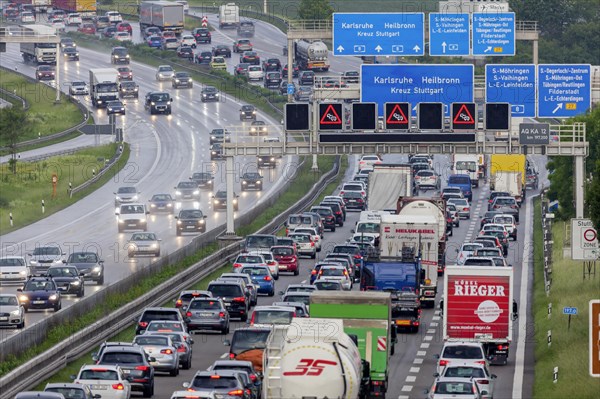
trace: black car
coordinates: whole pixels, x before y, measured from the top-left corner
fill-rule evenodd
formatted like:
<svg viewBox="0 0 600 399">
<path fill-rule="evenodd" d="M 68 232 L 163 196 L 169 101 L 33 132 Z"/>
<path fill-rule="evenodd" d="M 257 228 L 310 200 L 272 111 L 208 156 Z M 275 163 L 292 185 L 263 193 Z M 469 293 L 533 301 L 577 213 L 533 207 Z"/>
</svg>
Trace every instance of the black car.
<svg viewBox="0 0 600 399">
<path fill-rule="evenodd" d="M 256 108 L 252 105 L 243 105 L 240 110 L 240 119 L 241 121 L 248 120 L 256 120 Z"/>
<path fill-rule="evenodd" d="M 202 89 L 201 94 L 201 100 L 202 102 L 215 101 L 219 101 L 220 99 L 220 94 L 217 88 L 212 86 L 207 86 Z"/>
<path fill-rule="evenodd" d="M 158 212 L 174 213 L 175 207 L 175 201 L 170 194 L 156 194 L 149 200 L 150 204 L 150 213 L 160 213 Z"/>
<path fill-rule="evenodd" d="M 61 38 L 60 45 L 61 49 L 63 49 L 69 47 L 76 47 L 76 44 L 73 39 L 68 37 Z"/>
<path fill-rule="evenodd" d="M 280 72 L 276 71 L 274 72 L 268 72 L 265 74 L 264 81 L 264 87 L 267 88 L 279 88 L 282 82 L 282 77 Z"/>
<path fill-rule="evenodd" d="M 169 93 L 165 92 L 150 92 L 146 94 L 144 106 L 145 109 L 150 111 L 150 115 L 159 114 L 164 114 L 171 115 L 171 107 L 172 99 Z"/>
<path fill-rule="evenodd" d="M 106 348 L 99 359 L 96 365 L 118 365 L 124 372 L 127 376 L 130 382 L 132 391 L 142 391 L 144 397 L 151 397 L 154 393 L 154 368 L 151 366 L 150 361 L 155 361 L 153 357 L 147 355 L 142 347 L 137 346 L 125 347 L 116 346 Z"/>
<path fill-rule="evenodd" d="M 132 81 L 124 81 L 119 84 L 119 96 L 122 98 L 132 97 L 137 99 L 139 96 L 139 86 L 136 82 Z"/>
<path fill-rule="evenodd" d="M 220 298 L 194 298 L 189 304 L 186 309 L 184 320 L 187 326 L 189 332 L 200 330 L 217 330 L 224 334 L 228 334 L 230 325 L 229 314 L 222 299 Z"/>
<path fill-rule="evenodd" d="M 396 328 L 396 330 L 407 330 L 411 332 L 418 332 L 420 324 L 421 308 L 421 303 L 417 294 L 410 292 L 393 292 L 391 295 L 391 313 L 392 321 Z"/>
<path fill-rule="evenodd" d="M 488 201 L 488 210 L 492 210 L 491 208 L 495 198 L 498 197 L 510 197 L 513 195 L 512 194 L 508 192 L 497 191 L 493 191 L 489 194 Z"/>
<path fill-rule="evenodd" d="M 294 78 L 298 77 L 300 71 L 298 65 L 295 63 L 293 63 L 292 66 L 292 77 Z M 286 63 L 282 70 L 282 76 L 287 79 L 289 67 Z"/>
<path fill-rule="evenodd" d="M 138 321 L 136 325 L 135 335 L 139 335 L 145 333 L 146 329 L 151 321 L 165 321 L 182 322 L 184 321 L 179 309 L 175 308 L 161 307 L 148 307 L 143 310 Z"/>
<path fill-rule="evenodd" d="M 191 46 L 181 46 L 177 48 L 176 52 L 178 57 L 190 60 L 193 60 L 194 56 L 194 54 L 193 50 Z"/>
<path fill-rule="evenodd" d="M 315 75 L 313 71 L 304 71 L 300 72 L 298 77 L 299 85 L 301 86 L 306 85 L 310 86 L 314 85 Z"/>
<path fill-rule="evenodd" d="M 203 65 L 210 65 L 210 63 L 212 59 L 212 52 L 208 51 L 204 51 L 197 54 L 195 62 L 198 64 Z"/>
<path fill-rule="evenodd" d="M 230 142 L 231 138 L 229 133 L 226 129 L 220 128 L 216 129 L 211 130 L 210 138 L 210 144 L 219 143 Z"/>
<path fill-rule="evenodd" d="M 211 34 L 208 28 L 196 28 L 192 30 L 192 35 L 194 36 L 197 43 L 206 43 L 210 44 L 211 42 Z"/>
<path fill-rule="evenodd" d="M 111 63 L 114 64 L 129 64 L 130 62 L 130 56 L 128 52 L 128 49 L 124 47 L 113 47 L 111 53 Z M 106 29 L 110 29 L 106 27 L 105 31 L 106 33 Z M 116 33 L 116 29 L 115 27 L 115 31 Z"/>
<path fill-rule="evenodd" d="M 227 58 L 231 58 L 231 50 L 228 46 L 224 45 L 216 45 L 218 46 L 212 48 L 212 52 L 213 56 L 222 56 Z"/>
<path fill-rule="evenodd" d="M 254 51 L 245 51 L 242 56 L 240 56 L 239 62 L 242 63 L 248 63 L 252 65 L 260 65 L 260 58 L 256 52 Z"/>
<path fill-rule="evenodd" d="M 220 143 L 216 143 L 211 145 L 209 150 L 210 152 L 210 156 L 211 160 L 219 160 L 224 158 L 223 149 L 221 144 Z"/>
<path fill-rule="evenodd" d="M 234 67 L 234 76 L 246 76 L 248 68 L 251 65 L 248 63 L 240 63 Z"/>
<path fill-rule="evenodd" d="M 53 266 L 49 268 L 46 274 L 53 279 L 57 286 L 62 295 L 75 295 L 78 297 L 83 297 L 85 293 L 84 276 L 82 272 L 81 274 L 75 266 L 64 265 L 62 266 Z"/>
<path fill-rule="evenodd" d="M 263 60 L 262 66 L 264 71 L 280 71 L 282 68 L 281 62 L 279 59 L 275 58 L 270 58 L 264 61 Z"/>
<path fill-rule="evenodd" d="M 366 204 L 364 199 L 360 192 L 349 192 L 345 192 L 342 196 L 345 203 L 347 209 L 353 209 L 366 210 Z"/>
<path fill-rule="evenodd" d="M 22 288 L 17 289 L 18 293 L 19 301 L 23 306 L 26 313 L 29 309 L 53 309 L 55 312 L 61 310 L 61 295 L 55 282 L 51 277 L 30 277 Z"/>
<path fill-rule="evenodd" d="M 343 211 L 339 203 L 331 201 L 324 201 L 319 204 L 319 206 L 322 206 L 329 207 L 332 211 L 336 219 L 336 224 L 341 227 L 342 227 L 344 222 L 344 218 Z"/>
<path fill-rule="evenodd" d="M 207 216 L 203 214 L 201 210 L 194 209 L 180 210 L 179 214 L 176 218 L 176 235 L 179 236 L 185 232 L 206 232 L 206 220 Z"/>
<path fill-rule="evenodd" d="M 263 176 L 256 172 L 247 172 L 242 175 L 241 180 L 241 190 L 244 191 L 251 189 L 262 191 L 263 187 Z"/>
<path fill-rule="evenodd" d="M 214 177 L 211 173 L 205 172 L 194 172 L 190 178 L 190 180 L 194 182 L 199 188 L 207 188 L 212 190 L 214 187 Z"/>
<path fill-rule="evenodd" d="M 108 115 L 117 114 L 124 115 L 126 114 L 125 107 L 124 103 L 120 101 L 109 101 L 107 104 L 107 113 Z"/>
<path fill-rule="evenodd" d="M 117 31 L 117 28 L 114 26 L 110 26 L 105 28 L 102 30 L 102 36 L 105 38 L 113 38 Z"/>
<path fill-rule="evenodd" d="M 227 192 L 223 190 L 219 190 L 221 191 L 217 191 L 213 197 L 213 210 L 227 210 Z M 233 193 L 233 210 L 238 212 L 238 197 L 236 193 Z"/>
<path fill-rule="evenodd" d="M 93 281 L 97 284 L 100 285 L 104 284 L 104 261 L 100 259 L 97 253 L 93 252 L 74 252 L 69 255 L 66 261 L 62 262 L 70 266 L 74 266 L 77 268 L 79 273 L 84 275 L 84 280 Z"/>
<path fill-rule="evenodd" d="M 273 156 L 267 155 L 263 155 L 265 156 L 258 156 L 257 159 L 257 164 L 258 168 L 265 168 L 263 167 L 275 168 L 277 165 L 277 158 Z"/>
<path fill-rule="evenodd" d="M 189 73 L 187 72 L 176 72 L 172 79 L 172 88 L 178 88 L 182 87 L 191 88 L 193 87 L 193 81 Z"/>
<path fill-rule="evenodd" d="M 310 212 L 314 212 L 319 214 L 323 221 L 324 228 L 328 229 L 334 233 L 336 229 L 336 216 L 330 206 L 313 206 L 310 210 Z"/>
<path fill-rule="evenodd" d="M 241 282 L 234 280 L 214 280 L 209 283 L 207 290 L 212 293 L 213 297 L 222 299 L 225 306 L 231 317 L 239 317 L 242 321 L 246 321 L 248 318 L 248 312 L 250 308 L 250 299 Z"/>
<path fill-rule="evenodd" d="M 78 50 L 74 47 L 65 47 L 62 52 L 65 59 L 69 61 L 79 61 L 79 54 Z"/>
<path fill-rule="evenodd" d="M 176 190 L 175 194 L 175 198 L 180 201 L 183 200 L 200 200 L 200 191 L 197 185 L 192 181 L 183 181 L 178 183 L 178 184 L 174 189 Z"/>
</svg>

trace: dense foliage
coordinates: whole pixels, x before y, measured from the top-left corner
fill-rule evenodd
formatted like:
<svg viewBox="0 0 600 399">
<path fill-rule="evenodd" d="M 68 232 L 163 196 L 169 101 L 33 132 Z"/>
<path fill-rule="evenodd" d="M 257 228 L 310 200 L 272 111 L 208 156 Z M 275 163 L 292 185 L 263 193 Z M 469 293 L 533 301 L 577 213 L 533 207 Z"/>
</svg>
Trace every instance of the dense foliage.
<svg viewBox="0 0 600 399">
<path fill-rule="evenodd" d="M 325 20 L 330 19 L 334 10 L 330 3 L 330 1 L 326 0 L 301 0 L 300 3 L 298 13 L 299 19 L 306 20 Z"/>
</svg>

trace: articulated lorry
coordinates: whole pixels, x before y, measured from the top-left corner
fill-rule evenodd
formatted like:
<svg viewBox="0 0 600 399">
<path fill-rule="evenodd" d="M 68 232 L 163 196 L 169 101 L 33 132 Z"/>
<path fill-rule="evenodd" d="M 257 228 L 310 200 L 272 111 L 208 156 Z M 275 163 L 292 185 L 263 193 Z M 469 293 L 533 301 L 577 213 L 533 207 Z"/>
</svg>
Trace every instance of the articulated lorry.
<svg viewBox="0 0 600 399">
<path fill-rule="evenodd" d="M 444 277 L 443 324 L 443 338 L 446 342 L 450 340 L 463 341 L 477 341 L 483 344 L 486 356 L 492 364 L 507 364 L 509 349 L 512 340 L 513 322 L 518 316 L 518 307 L 513 298 L 513 271 L 512 267 L 448 266 Z"/>
<path fill-rule="evenodd" d="M 373 171 L 369 174 L 368 195 L 368 211 L 376 210 L 391 211 L 395 211 L 397 207 L 397 202 L 399 197 L 412 197 L 415 191 L 414 181 L 410 164 L 377 164 L 373 166 Z"/>
<path fill-rule="evenodd" d="M 388 387 L 388 366 L 391 354 L 393 355 L 396 336 L 396 329 L 391 326 L 391 298 L 389 293 L 371 291 L 361 292 L 339 291 L 314 291 L 310 297 L 310 319 L 342 319 L 344 332 L 357 337 L 359 356 L 370 365 L 370 380 L 366 391 L 370 397 L 384 397 Z M 323 398 L 327 395 L 317 395 L 318 398 Z M 340 396 L 331 396 L 336 398 Z"/>
<path fill-rule="evenodd" d="M 300 70 L 307 70 L 328 72 L 330 66 L 328 59 L 328 49 L 326 44 L 319 40 L 309 41 L 302 39 L 297 41 L 294 43 L 295 57 L 296 61 Z"/>
<path fill-rule="evenodd" d="M 219 7 L 219 29 L 230 28 L 235 29 L 240 25 L 239 6 L 234 3 L 227 3 Z"/>
<path fill-rule="evenodd" d="M 90 84 L 90 93 L 92 104 L 97 108 L 105 107 L 109 101 L 115 101 L 119 99 L 118 84 L 118 73 L 116 69 L 112 68 L 94 68 L 89 70 Z"/>
<path fill-rule="evenodd" d="M 181 3 L 166 1 L 148 1 L 140 3 L 139 11 L 139 16 L 140 28 L 142 32 L 149 27 L 157 27 L 162 31 L 170 31 L 174 32 L 178 35 L 182 34 L 184 29 L 184 7 Z"/>
<path fill-rule="evenodd" d="M 346 334 L 343 320 L 331 319 L 295 318 L 290 325 L 275 325 L 267 341 L 263 356 L 263 374 L 262 399 L 315 398 L 366 399 L 370 384 L 369 364 L 362 360 L 357 346 L 352 337 Z"/>
<path fill-rule="evenodd" d="M 515 198 L 520 205 L 524 199 L 527 175 L 526 168 L 527 161 L 526 155 L 518 154 L 513 155 L 497 154 L 492 154 L 490 161 L 490 189 L 493 191 L 503 191 L 510 192 Z"/>
<path fill-rule="evenodd" d="M 431 216 L 435 217 L 437 221 L 437 256 L 438 258 L 436 266 L 438 275 L 443 274 L 446 265 L 446 261 L 445 257 L 448 231 L 452 226 L 447 224 L 446 213 L 446 208 L 445 201 L 439 197 L 423 198 L 425 197 L 399 197 L 397 201 L 396 215 L 419 216 L 427 217 Z M 428 269 L 432 264 L 427 264 Z"/>
<path fill-rule="evenodd" d="M 381 219 L 380 259 L 392 262 L 412 262 L 420 265 L 418 284 L 414 292 L 419 294 L 419 298 L 423 306 L 434 308 L 437 293 L 438 271 L 439 256 L 438 233 L 439 224 L 437 218 L 433 215 L 415 215 L 404 212 L 399 215 L 383 215 Z"/>
</svg>

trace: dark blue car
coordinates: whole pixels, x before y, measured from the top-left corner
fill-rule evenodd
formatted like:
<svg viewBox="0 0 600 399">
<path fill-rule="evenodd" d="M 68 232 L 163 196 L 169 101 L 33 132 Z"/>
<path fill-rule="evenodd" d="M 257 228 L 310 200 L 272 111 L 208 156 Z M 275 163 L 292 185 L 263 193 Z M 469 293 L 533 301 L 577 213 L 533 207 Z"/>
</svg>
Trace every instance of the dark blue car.
<svg viewBox="0 0 600 399">
<path fill-rule="evenodd" d="M 156 48 L 161 48 L 162 46 L 162 40 L 160 36 L 151 36 L 147 39 L 147 43 L 149 47 Z"/>
<path fill-rule="evenodd" d="M 163 212 L 170 213 L 174 213 L 175 207 L 175 201 L 170 194 L 156 194 L 149 200 L 150 204 L 150 212 L 153 213 Z"/>
<path fill-rule="evenodd" d="M 22 304 L 26 312 L 30 309 L 52 309 L 55 311 L 61 310 L 61 296 L 56 283 L 51 277 L 32 277 L 25 283 L 24 287 L 17 290 L 20 294 L 18 295 L 20 303 Z"/>
<path fill-rule="evenodd" d="M 456 187 L 460 188 L 465 198 L 470 202 L 472 201 L 472 188 L 470 176 L 467 174 L 453 174 L 448 177 L 448 182 L 447 187 Z"/>
<path fill-rule="evenodd" d="M 268 267 L 266 266 L 246 266 L 241 268 L 240 273 L 244 273 L 249 275 L 251 279 L 253 284 L 257 287 L 257 293 L 261 294 L 266 294 L 269 296 L 274 296 L 275 290 L 275 282 L 273 277 Z"/>
</svg>

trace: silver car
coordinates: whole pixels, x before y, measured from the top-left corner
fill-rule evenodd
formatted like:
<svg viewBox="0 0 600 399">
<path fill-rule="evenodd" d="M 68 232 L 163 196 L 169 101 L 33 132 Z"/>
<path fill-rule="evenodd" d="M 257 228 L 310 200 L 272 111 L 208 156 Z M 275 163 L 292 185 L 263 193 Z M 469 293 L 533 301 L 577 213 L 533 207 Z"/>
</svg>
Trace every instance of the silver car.
<svg viewBox="0 0 600 399">
<path fill-rule="evenodd" d="M 173 68 L 169 65 L 160 65 L 156 73 L 156 80 L 160 81 L 167 80 L 171 80 L 175 74 L 175 72 Z"/>
<path fill-rule="evenodd" d="M 86 82 L 80 81 L 75 81 L 71 83 L 69 90 L 69 94 L 72 95 L 85 95 L 89 94 L 89 90 L 87 85 Z"/>
<path fill-rule="evenodd" d="M 149 362 L 156 371 L 168 372 L 172 376 L 177 376 L 179 373 L 179 365 L 180 361 L 179 357 L 179 353 L 175 344 L 168 335 L 153 335 L 143 334 L 135 337 L 133 343 L 142 347 L 147 355 L 155 359 L 156 360 Z"/>
<path fill-rule="evenodd" d="M 471 378 L 476 381 L 481 393 L 482 399 L 488 399 L 493 398 L 496 375 L 490 373 L 489 369 L 486 365 L 474 362 L 466 362 L 462 363 L 452 364 L 445 367 L 441 375 L 442 378 Z"/>
<path fill-rule="evenodd" d="M 44 273 L 52 266 L 62 265 L 66 253 L 62 252 L 61 248 L 57 245 L 50 245 L 48 246 L 36 247 L 32 253 L 28 254 L 31 258 L 29 261 L 32 273 Z"/>
<path fill-rule="evenodd" d="M 195 298 L 190 303 L 187 308 L 184 318 L 189 331 L 206 330 L 217 330 L 224 334 L 229 334 L 230 322 L 229 314 L 221 298 Z"/>
<path fill-rule="evenodd" d="M 158 238 L 155 233 L 147 232 L 141 232 L 139 233 L 133 233 L 130 239 L 127 244 L 128 257 L 132 258 L 137 255 L 151 255 L 156 257 L 160 257 L 160 243 L 161 239 Z"/>
<path fill-rule="evenodd" d="M 481 399 L 482 396 L 477 384 L 472 378 L 451 378 L 439 377 L 434 382 L 430 390 L 427 391 L 428 395 L 428 399 L 450 399 L 459 397 L 462 399 Z"/>
<path fill-rule="evenodd" d="M 29 268 L 24 258 L 20 256 L 6 256 L 0 258 L 0 284 L 5 283 L 22 283 L 26 282 L 30 273 Z"/>
<path fill-rule="evenodd" d="M 23 306 L 19 302 L 17 296 L 13 294 L 0 294 L 0 326 L 14 326 L 18 329 L 22 329 L 25 325 L 25 321 L 24 317 L 25 313 Z"/>
<path fill-rule="evenodd" d="M 463 243 L 460 249 L 461 250 L 457 250 L 458 253 L 457 258 L 457 265 L 463 265 L 465 261 L 468 257 L 472 256 L 476 249 L 483 248 L 483 244 L 479 243 Z"/>
<path fill-rule="evenodd" d="M 192 353 L 192 345 L 194 344 L 194 340 L 186 333 L 169 331 L 170 332 L 151 331 L 147 331 L 141 336 L 152 336 L 156 335 L 163 336 L 168 336 L 171 340 L 176 348 L 179 355 L 179 363 L 184 370 L 188 370 L 191 368 L 193 351 Z"/>
<path fill-rule="evenodd" d="M 297 248 L 298 255 L 310 256 L 310 258 L 315 259 L 316 257 L 316 247 L 314 242 L 313 242 L 310 234 L 302 233 L 293 233 L 288 236 L 293 239 L 296 244 Z"/>
<path fill-rule="evenodd" d="M 470 219 L 471 210 L 471 206 L 467 199 L 451 198 L 446 201 L 450 204 L 452 204 L 456 207 L 459 217 L 463 217 L 466 219 Z"/>
<path fill-rule="evenodd" d="M 317 280 L 331 280 L 340 282 L 344 290 L 352 290 L 352 280 L 349 274 L 347 269 L 343 266 L 323 266 L 320 270 L 318 275 Z"/>
</svg>

